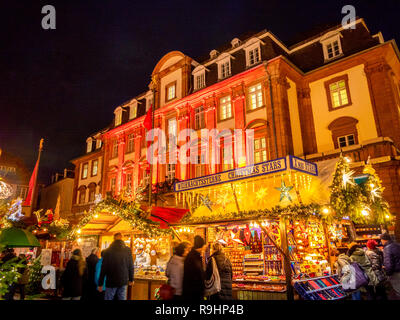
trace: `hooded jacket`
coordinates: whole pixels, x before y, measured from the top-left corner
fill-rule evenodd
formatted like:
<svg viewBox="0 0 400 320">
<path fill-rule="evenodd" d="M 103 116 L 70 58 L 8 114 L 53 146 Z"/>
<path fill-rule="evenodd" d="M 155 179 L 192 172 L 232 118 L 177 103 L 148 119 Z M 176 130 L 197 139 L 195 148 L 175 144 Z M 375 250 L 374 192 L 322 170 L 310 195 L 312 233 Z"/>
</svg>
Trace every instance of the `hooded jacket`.
<svg viewBox="0 0 400 320">
<path fill-rule="evenodd" d="M 64 289 L 63 292 L 63 297 L 77 297 L 82 296 L 83 279 L 85 275 L 86 271 L 85 262 L 82 257 L 76 255 L 72 255 L 71 259 L 67 262 L 66 268 L 61 277 L 61 282 Z"/>
<path fill-rule="evenodd" d="M 173 255 L 169 261 L 166 268 L 166 276 L 168 277 L 169 281 L 169 285 L 171 285 L 175 290 L 175 295 L 182 295 L 183 276 L 184 274 L 184 262 L 185 258 L 177 255 Z"/>
<path fill-rule="evenodd" d="M 400 244 L 392 241 L 387 243 L 384 247 L 384 263 L 386 274 L 390 276 L 396 273 L 400 272 Z"/>
<path fill-rule="evenodd" d="M 106 276 L 106 288 L 114 288 L 123 286 L 128 285 L 128 282 L 133 282 L 134 278 L 134 271 L 132 254 L 130 248 L 128 248 L 122 240 L 115 240 L 110 246 L 104 253 L 103 258 L 100 275 L 98 282 L 100 284 L 104 283 L 104 279 Z"/>
<path fill-rule="evenodd" d="M 351 261 L 353 262 L 357 262 L 362 269 L 368 277 L 369 281 L 368 285 L 370 286 L 374 286 L 378 284 L 380 282 L 379 281 L 374 271 L 373 271 L 371 262 L 363 249 L 358 247 L 352 253 L 350 257 Z"/>
<path fill-rule="evenodd" d="M 380 283 L 386 280 L 386 276 L 384 271 L 383 270 L 383 252 L 377 248 L 373 249 L 369 249 L 365 252 L 371 262 L 372 268 L 375 273 L 377 276 L 378 280 Z"/>
</svg>

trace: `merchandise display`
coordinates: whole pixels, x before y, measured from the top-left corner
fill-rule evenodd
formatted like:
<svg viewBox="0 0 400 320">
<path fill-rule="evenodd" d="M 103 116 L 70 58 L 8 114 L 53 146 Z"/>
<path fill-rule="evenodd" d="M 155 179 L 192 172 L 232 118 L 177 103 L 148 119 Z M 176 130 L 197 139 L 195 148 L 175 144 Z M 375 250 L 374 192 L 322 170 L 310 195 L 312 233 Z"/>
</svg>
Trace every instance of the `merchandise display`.
<svg viewBox="0 0 400 320">
<path fill-rule="evenodd" d="M 343 290 L 338 278 L 337 275 L 328 276 L 308 279 L 306 280 L 301 280 L 294 282 L 294 287 L 301 297 L 306 300 L 336 300 L 345 298 L 346 294 Z"/>
</svg>

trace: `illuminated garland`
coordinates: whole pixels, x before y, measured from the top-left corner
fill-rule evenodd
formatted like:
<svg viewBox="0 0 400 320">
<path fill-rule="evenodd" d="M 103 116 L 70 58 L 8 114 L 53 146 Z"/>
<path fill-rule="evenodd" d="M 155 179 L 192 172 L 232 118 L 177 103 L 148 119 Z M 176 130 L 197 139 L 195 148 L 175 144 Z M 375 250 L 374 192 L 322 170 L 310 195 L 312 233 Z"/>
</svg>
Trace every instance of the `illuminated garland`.
<svg viewBox="0 0 400 320">
<path fill-rule="evenodd" d="M 229 220 L 233 220 L 250 219 L 254 220 L 259 219 L 279 219 L 281 216 L 285 219 L 298 219 L 307 220 L 311 218 L 321 220 L 329 220 L 330 216 L 321 214 L 322 205 L 315 203 L 306 205 L 298 204 L 293 204 L 286 207 L 277 206 L 271 209 L 254 210 L 248 211 L 232 212 L 216 216 L 215 215 L 209 216 L 193 217 L 189 213 L 180 221 L 187 224 L 192 223 L 198 223 Z"/>
<path fill-rule="evenodd" d="M 160 224 L 145 217 L 146 212 L 141 209 L 137 203 L 120 199 L 118 200 L 109 197 L 94 205 L 84 216 L 73 229 L 67 237 L 67 239 L 73 239 L 77 237 L 78 231 L 91 221 L 95 215 L 105 212 L 113 213 L 130 224 L 132 228 L 138 230 L 151 237 L 155 237 L 164 236 L 171 233 L 171 229 L 160 229 Z"/>
</svg>

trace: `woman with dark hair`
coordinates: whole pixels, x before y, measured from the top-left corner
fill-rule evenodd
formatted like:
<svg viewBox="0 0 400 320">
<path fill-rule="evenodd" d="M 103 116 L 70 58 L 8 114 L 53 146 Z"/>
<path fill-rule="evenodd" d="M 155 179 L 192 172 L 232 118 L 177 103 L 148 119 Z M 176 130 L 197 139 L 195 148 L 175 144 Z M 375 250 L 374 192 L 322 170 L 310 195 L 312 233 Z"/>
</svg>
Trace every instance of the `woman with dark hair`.
<svg viewBox="0 0 400 320">
<path fill-rule="evenodd" d="M 98 261 L 96 265 L 95 270 L 94 280 L 97 288 L 100 286 L 99 283 L 100 274 L 101 270 L 102 263 L 105 251 L 106 250 L 102 250 L 101 253 L 101 257 Z M 106 276 L 104 279 L 103 286 L 103 290 L 102 292 L 98 292 L 98 297 L 100 300 L 104 300 L 104 296 L 106 288 L 106 284 L 105 286 L 106 280 Z"/>
<path fill-rule="evenodd" d="M 86 270 L 86 263 L 83 258 L 82 253 L 80 249 L 75 249 L 72 253 L 71 259 L 68 262 L 66 268 L 61 277 L 61 281 L 63 288 L 63 300 L 80 300 L 82 293 L 83 279 L 85 275 Z"/>
<path fill-rule="evenodd" d="M 168 278 L 168 284 L 175 289 L 175 291 L 173 299 L 177 300 L 181 299 L 182 293 L 182 289 L 184 266 L 184 260 L 190 249 L 190 244 L 187 242 L 182 242 L 174 248 L 174 254 L 169 261 L 167 265 L 166 271 L 166 275 Z"/>
</svg>

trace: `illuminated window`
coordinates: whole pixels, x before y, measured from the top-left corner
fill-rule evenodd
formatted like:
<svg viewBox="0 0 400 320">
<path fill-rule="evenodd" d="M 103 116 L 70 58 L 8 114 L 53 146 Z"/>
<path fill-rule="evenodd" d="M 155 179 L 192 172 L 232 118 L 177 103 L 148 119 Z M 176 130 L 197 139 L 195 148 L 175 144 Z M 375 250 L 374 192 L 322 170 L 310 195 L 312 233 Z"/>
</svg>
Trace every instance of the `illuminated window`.
<svg viewBox="0 0 400 320">
<path fill-rule="evenodd" d="M 222 79 L 226 78 L 231 75 L 231 73 L 230 60 L 227 61 L 220 64 L 220 79 Z"/>
<path fill-rule="evenodd" d="M 127 138 L 127 146 L 126 153 L 130 153 L 134 151 L 134 134 L 132 133 L 133 134 L 129 134 Z"/>
<path fill-rule="evenodd" d="M 230 96 L 226 96 L 220 99 L 220 120 L 223 120 L 231 118 L 232 116 L 231 98 Z"/>
<path fill-rule="evenodd" d="M 330 92 L 331 94 L 332 104 L 334 108 L 349 104 L 348 103 L 348 98 L 346 86 L 344 79 L 329 85 Z"/>
<path fill-rule="evenodd" d="M 86 192 L 86 188 L 82 188 L 79 193 L 79 204 L 84 204 L 85 202 Z"/>
<path fill-rule="evenodd" d="M 205 115 L 204 108 L 205 107 L 201 106 L 195 109 L 195 130 L 199 130 L 200 129 L 205 128 Z"/>
<path fill-rule="evenodd" d="M 169 101 L 175 98 L 176 98 L 176 80 L 175 82 L 170 84 L 166 86 L 166 101 Z"/>
<path fill-rule="evenodd" d="M 200 74 L 195 76 L 195 88 L 196 90 L 201 88 L 205 87 L 205 74 L 204 72 Z"/>
<path fill-rule="evenodd" d="M 200 155 L 199 155 L 197 160 L 197 164 L 195 166 L 195 173 L 196 177 L 201 177 L 206 175 L 206 167 L 205 163 L 206 163 L 205 159 L 205 155 L 204 153 Z"/>
<path fill-rule="evenodd" d="M 355 138 L 353 134 L 349 135 L 338 137 L 338 143 L 339 147 L 345 147 L 350 146 L 355 144 Z"/>
<path fill-rule="evenodd" d="M 96 176 L 98 172 L 98 160 L 93 160 L 92 163 L 92 171 L 91 175 L 94 176 Z"/>
<path fill-rule="evenodd" d="M 100 139 L 97 139 L 96 142 L 96 149 L 97 149 L 101 148 L 102 142 Z"/>
<path fill-rule="evenodd" d="M 175 168 L 176 168 L 175 164 L 167 164 L 167 177 L 168 181 L 172 182 L 175 178 Z"/>
<path fill-rule="evenodd" d="M 90 153 L 92 150 L 92 141 L 90 138 L 87 142 L 87 153 Z"/>
<path fill-rule="evenodd" d="M 126 190 L 127 192 L 131 192 L 132 188 L 132 173 L 128 173 L 126 176 Z"/>
<path fill-rule="evenodd" d="M 83 164 L 82 171 L 82 179 L 86 179 L 88 176 L 88 163 L 84 163 L 86 164 Z"/>
<path fill-rule="evenodd" d="M 175 146 L 177 143 L 177 122 L 176 118 L 172 118 L 168 120 L 168 143 L 173 143 Z M 171 146 L 168 146 L 168 150 L 170 147 Z"/>
<path fill-rule="evenodd" d="M 249 110 L 254 110 L 263 106 L 263 102 L 262 87 L 261 83 L 260 83 L 253 86 L 249 87 L 248 91 L 249 97 Z"/>
<path fill-rule="evenodd" d="M 267 155 L 266 138 L 264 137 L 259 137 L 261 138 L 256 138 L 254 141 L 254 162 L 257 163 L 263 162 L 267 161 Z"/>
</svg>

